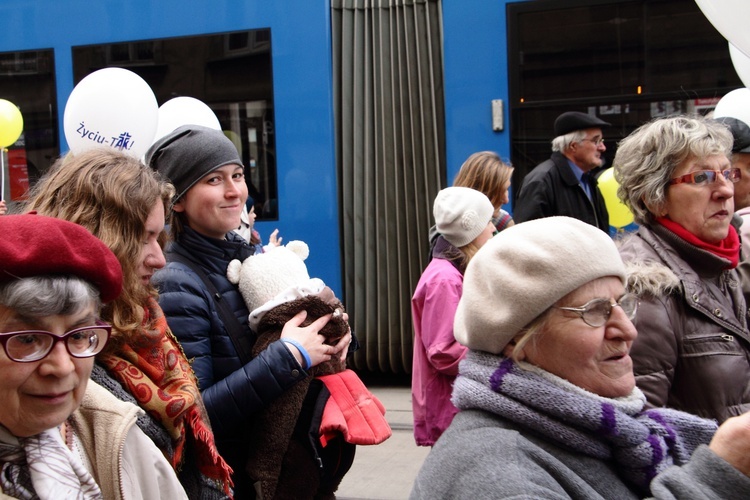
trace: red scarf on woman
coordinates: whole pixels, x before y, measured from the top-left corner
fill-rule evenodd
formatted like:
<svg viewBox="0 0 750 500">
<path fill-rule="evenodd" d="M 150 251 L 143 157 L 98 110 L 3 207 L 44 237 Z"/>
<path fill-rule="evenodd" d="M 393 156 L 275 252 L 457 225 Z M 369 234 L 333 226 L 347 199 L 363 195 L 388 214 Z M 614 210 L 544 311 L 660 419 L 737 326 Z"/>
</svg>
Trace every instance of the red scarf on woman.
<svg viewBox="0 0 750 500">
<path fill-rule="evenodd" d="M 174 447 L 174 455 L 167 458 L 176 470 L 182 462 L 187 432 L 191 433 L 195 442 L 198 468 L 206 477 L 220 481 L 228 494 L 231 483 L 231 469 L 221 457 L 216 448 L 213 435 L 198 387 L 196 378 L 182 350 L 170 330 L 162 310 L 153 298 L 149 298 L 144 311 L 143 323 L 137 337 L 122 343 L 112 352 L 101 354 L 97 358 L 107 370 L 138 402 L 147 413 L 158 420 L 171 436 Z"/>
<path fill-rule="evenodd" d="M 738 235 L 734 227 L 730 225 L 727 237 L 717 244 L 708 243 L 699 238 L 679 224 L 671 220 L 664 217 L 657 217 L 656 221 L 663 226 L 687 242 L 699 248 L 707 251 L 723 259 L 731 261 L 727 269 L 732 269 L 738 266 L 739 261 L 740 243 Z"/>
</svg>

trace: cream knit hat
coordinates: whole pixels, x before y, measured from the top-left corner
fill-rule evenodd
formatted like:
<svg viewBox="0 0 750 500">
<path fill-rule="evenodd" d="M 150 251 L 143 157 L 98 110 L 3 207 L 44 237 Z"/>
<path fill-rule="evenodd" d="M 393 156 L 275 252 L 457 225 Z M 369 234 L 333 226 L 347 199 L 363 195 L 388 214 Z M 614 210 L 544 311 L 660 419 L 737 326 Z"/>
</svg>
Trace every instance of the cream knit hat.
<svg viewBox="0 0 750 500">
<path fill-rule="evenodd" d="M 439 192 L 434 202 L 433 210 L 437 231 L 451 244 L 459 248 L 464 246 L 476 239 L 487 226 L 491 219 L 494 211 L 494 207 L 488 198 L 481 192 L 465 187 L 449 187 Z"/>
<path fill-rule="evenodd" d="M 455 315 L 454 334 L 458 342 L 472 349 L 497 354 L 527 325 L 566 295 L 592 280 L 608 276 L 618 277 L 625 285 L 626 271 L 615 244 L 609 236 L 598 228 L 574 218 L 564 217 L 547 217 L 517 224 L 499 233 L 481 248 L 467 266 L 463 283 L 463 292 Z"/>
</svg>

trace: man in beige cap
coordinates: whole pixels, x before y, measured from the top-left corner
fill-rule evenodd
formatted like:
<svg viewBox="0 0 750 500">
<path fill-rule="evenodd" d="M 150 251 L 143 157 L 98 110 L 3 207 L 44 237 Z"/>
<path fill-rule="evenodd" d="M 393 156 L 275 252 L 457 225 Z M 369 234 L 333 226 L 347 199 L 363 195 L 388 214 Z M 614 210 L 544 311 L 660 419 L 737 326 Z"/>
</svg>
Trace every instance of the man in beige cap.
<svg viewBox="0 0 750 500">
<path fill-rule="evenodd" d="M 525 178 L 515 203 L 513 216 L 516 223 L 551 216 L 566 216 L 576 218 L 599 228 L 609 234 L 609 219 L 606 206 L 595 179 L 590 172 L 604 164 L 603 154 L 606 150 L 602 129 L 612 125 L 592 115 L 574 111 L 561 114 L 555 121 L 554 127 L 555 137 L 552 142 L 553 153 L 549 159 L 536 166 Z"/>
</svg>

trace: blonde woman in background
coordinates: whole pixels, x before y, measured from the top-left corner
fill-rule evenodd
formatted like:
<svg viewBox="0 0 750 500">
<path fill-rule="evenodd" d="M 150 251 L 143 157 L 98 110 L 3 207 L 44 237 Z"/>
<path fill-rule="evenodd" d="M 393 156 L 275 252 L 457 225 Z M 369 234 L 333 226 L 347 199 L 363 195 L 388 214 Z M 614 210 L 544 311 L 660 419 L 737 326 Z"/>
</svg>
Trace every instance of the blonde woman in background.
<svg viewBox="0 0 750 500">
<path fill-rule="evenodd" d="M 481 151 L 469 156 L 460 169 L 453 182 L 453 186 L 467 187 L 481 192 L 487 196 L 494 207 L 493 222 L 498 232 L 514 224 L 513 217 L 501 207 L 509 202 L 509 190 L 513 168 L 502 161 L 496 153 L 489 151 Z"/>
<path fill-rule="evenodd" d="M 466 187 L 483 193 L 490 201 L 493 207 L 492 221 L 496 231 L 498 232 L 512 226 L 514 222 L 510 214 L 501 208 L 509 202 L 509 190 L 513 168 L 503 162 L 496 153 L 489 151 L 482 151 L 470 155 L 461 167 L 453 182 L 453 187 Z M 432 259 L 433 252 L 439 233 L 435 225 L 429 230 L 430 250 L 428 260 Z"/>
</svg>

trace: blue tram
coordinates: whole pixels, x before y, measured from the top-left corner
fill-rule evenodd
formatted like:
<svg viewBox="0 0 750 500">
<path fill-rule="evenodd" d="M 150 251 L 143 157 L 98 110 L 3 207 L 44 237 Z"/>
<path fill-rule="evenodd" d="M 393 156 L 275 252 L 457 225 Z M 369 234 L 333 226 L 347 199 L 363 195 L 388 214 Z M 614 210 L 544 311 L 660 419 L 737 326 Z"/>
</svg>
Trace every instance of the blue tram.
<svg viewBox="0 0 750 500">
<path fill-rule="evenodd" d="M 362 370 L 400 374 L 410 372 L 412 335 L 409 298 L 426 262 L 432 202 L 437 191 L 450 183 L 465 158 L 475 151 L 494 150 L 515 166 L 513 185 L 519 185 L 527 171 L 548 156 L 552 121 L 562 110 L 584 110 L 615 123 L 613 142 L 659 112 L 707 110 L 724 92 L 742 86 L 733 70 L 725 42 L 693 4 L 678 0 L 543 0 L 520 2 L 501 0 L 193 0 L 3 1 L 0 6 L 4 29 L 0 33 L 0 97 L 18 105 L 24 117 L 24 132 L 4 158 L 3 197 L 12 202 L 68 148 L 63 123 L 64 108 L 76 83 L 92 72 L 105 67 L 122 67 L 139 74 L 151 87 L 160 105 L 176 96 L 194 97 L 209 105 L 241 153 L 258 218 L 257 227 L 264 239 L 277 227 L 285 240 L 302 239 L 311 247 L 307 264 L 311 274 L 324 279 L 344 301 L 362 346 L 353 363 Z"/>
</svg>

